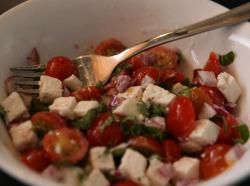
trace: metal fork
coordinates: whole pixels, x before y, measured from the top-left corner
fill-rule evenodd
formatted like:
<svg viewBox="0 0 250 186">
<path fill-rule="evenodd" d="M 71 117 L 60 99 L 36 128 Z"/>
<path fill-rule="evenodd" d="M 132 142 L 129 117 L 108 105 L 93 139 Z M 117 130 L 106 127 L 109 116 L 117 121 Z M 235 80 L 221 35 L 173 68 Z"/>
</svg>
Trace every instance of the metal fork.
<svg viewBox="0 0 250 186">
<path fill-rule="evenodd" d="M 83 86 L 93 85 L 99 81 L 106 83 L 109 79 L 115 67 L 122 62 L 146 50 L 159 45 L 205 32 L 225 26 L 231 25 L 245 21 L 250 19 L 250 3 L 246 3 L 246 4 L 213 17 L 194 24 L 170 31 L 164 34 L 157 36 L 135 45 L 116 55 L 109 57 L 97 55 L 86 55 L 77 57 L 73 59 L 73 62 L 76 63 L 79 71 L 80 78 L 83 82 Z M 45 68 L 45 65 L 39 65 L 37 66 L 31 66 L 15 67 L 10 69 L 13 73 L 16 78 L 17 92 L 36 94 L 38 92 L 38 84 L 39 78 L 42 74 Z"/>
</svg>

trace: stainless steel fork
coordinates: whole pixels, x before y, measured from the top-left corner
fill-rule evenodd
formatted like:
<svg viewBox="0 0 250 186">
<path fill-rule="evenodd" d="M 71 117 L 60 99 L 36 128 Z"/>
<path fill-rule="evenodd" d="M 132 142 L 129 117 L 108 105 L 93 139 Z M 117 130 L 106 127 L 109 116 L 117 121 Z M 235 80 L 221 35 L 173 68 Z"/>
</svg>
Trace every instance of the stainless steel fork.
<svg viewBox="0 0 250 186">
<path fill-rule="evenodd" d="M 213 17 L 194 24 L 173 30 L 161 35 L 157 36 L 135 45 L 116 55 L 109 57 L 97 55 L 86 55 L 77 57 L 73 59 L 73 62 L 76 63 L 79 71 L 80 78 L 83 82 L 83 86 L 94 85 L 96 82 L 101 81 L 105 83 L 108 81 L 115 67 L 122 62 L 146 50 L 159 45 L 205 32 L 225 26 L 231 25 L 245 21 L 250 19 L 250 3 L 246 3 L 246 4 Z M 16 78 L 17 91 L 24 93 L 29 93 L 33 94 L 38 93 L 38 84 L 39 78 L 42 74 L 45 68 L 45 65 L 40 65 L 36 66 L 31 66 L 15 67 L 10 69 L 13 73 Z"/>
</svg>

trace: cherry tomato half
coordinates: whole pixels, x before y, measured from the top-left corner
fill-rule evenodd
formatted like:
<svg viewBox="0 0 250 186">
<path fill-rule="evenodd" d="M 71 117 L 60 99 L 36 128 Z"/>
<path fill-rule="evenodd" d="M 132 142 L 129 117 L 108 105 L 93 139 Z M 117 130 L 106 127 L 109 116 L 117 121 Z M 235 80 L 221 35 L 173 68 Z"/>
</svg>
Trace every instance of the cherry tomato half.
<svg viewBox="0 0 250 186">
<path fill-rule="evenodd" d="M 79 130 L 67 128 L 65 127 L 66 128 L 57 129 L 46 134 L 44 138 L 43 139 L 43 147 L 48 154 L 51 161 L 54 162 L 68 162 L 73 164 L 79 161 L 84 158 L 88 150 L 88 142 L 84 136 Z"/>
<path fill-rule="evenodd" d="M 173 163 L 174 162 L 180 159 L 181 157 L 181 149 L 179 145 L 173 140 L 164 140 L 163 142 L 164 152 L 165 150 L 165 155 L 167 162 Z"/>
<path fill-rule="evenodd" d="M 181 140 L 184 139 L 189 136 L 189 135 L 193 130 L 196 126 L 195 124 L 195 120 L 196 116 L 195 115 L 195 111 L 192 102 L 189 98 L 182 96 L 178 96 L 171 102 L 169 108 L 169 112 L 166 119 L 167 121 L 167 130 L 168 128 L 170 134 L 174 136 L 176 138 Z"/>
<path fill-rule="evenodd" d="M 102 42 L 96 47 L 94 52 L 96 52 L 94 53 L 98 55 L 111 56 L 117 54 L 121 52 L 125 49 L 127 48 L 118 40 L 114 39 L 109 39 L 107 40 L 106 40 Z"/>
<path fill-rule="evenodd" d="M 206 180 L 215 176 L 216 176 L 226 170 L 229 166 L 226 162 L 225 159 L 225 155 L 231 147 L 230 145 L 222 144 L 216 144 L 205 148 L 203 153 L 202 153 L 200 161 L 200 165 L 201 177 Z"/>
<path fill-rule="evenodd" d="M 205 64 L 204 70 L 206 71 L 210 71 L 214 72 L 216 76 L 222 72 L 222 68 L 216 54 L 217 53 L 211 52 L 209 56 L 209 58 L 206 65 Z"/>
<path fill-rule="evenodd" d="M 121 180 L 123 181 L 119 181 L 112 184 L 112 186 L 140 186 L 138 184 L 132 181 L 128 180 Z"/>
<path fill-rule="evenodd" d="M 159 142 L 154 139 L 150 137 L 141 136 L 137 136 L 132 138 L 129 140 L 129 145 L 134 148 L 149 150 L 150 151 L 161 156 L 164 156 L 164 151 L 162 146 Z"/>
<path fill-rule="evenodd" d="M 77 75 L 77 68 L 75 64 L 73 64 L 71 60 L 65 57 L 59 56 L 58 56 L 49 60 L 48 62 L 44 73 L 45 75 L 60 79 L 62 81 L 67 78 L 73 74 Z"/>
<path fill-rule="evenodd" d="M 147 75 L 156 81 L 157 81 L 159 74 L 158 70 L 153 67 L 149 66 L 145 66 L 145 67 L 140 68 L 133 73 L 133 79 L 135 84 L 137 85 L 141 84 L 142 81 L 145 76 Z"/>
<path fill-rule="evenodd" d="M 102 113 L 96 118 L 87 132 L 87 138 L 89 142 L 92 146 L 105 145 L 105 146 L 108 145 L 114 146 L 124 141 L 124 135 L 119 123 L 113 120 L 112 115 L 111 113 Z"/>
<path fill-rule="evenodd" d="M 90 87 L 82 88 L 82 89 L 71 93 L 71 96 L 74 96 L 77 100 L 78 101 L 85 100 L 89 100 L 93 99 L 96 100 L 100 100 L 101 96 L 101 94 L 102 94 L 100 89 L 99 89 L 95 86 L 88 86 Z"/>
<path fill-rule="evenodd" d="M 128 63 L 132 65 L 132 71 L 135 71 L 139 69 L 140 68 L 144 67 L 145 65 L 144 61 L 143 63 L 142 55 L 138 55 L 136 56 L 131 58 L 128 62 Z"/>
<path fill-rule="evenodd" d="M 159 74 L 159 83 L 165 85 L 167 85 L 171 87 L 172 86 L 176 83 L 178 82 L 182 82 L 184 79 L 184 75 L 182 73 L 175 71 L 177 70 L 169 69 L 164 69 L 159 72 L 160 76 Z"/>
<path fill-rule="evenodd" d="M 49 165 L 50 165 L 51 162 L 49 158 L 47 153 L 42 149 L 34 149 L 25 153 L 20 157 L 21 161 L 25 163 L 27 166 L 36 171 L 41 172 Z"/>
</svg>

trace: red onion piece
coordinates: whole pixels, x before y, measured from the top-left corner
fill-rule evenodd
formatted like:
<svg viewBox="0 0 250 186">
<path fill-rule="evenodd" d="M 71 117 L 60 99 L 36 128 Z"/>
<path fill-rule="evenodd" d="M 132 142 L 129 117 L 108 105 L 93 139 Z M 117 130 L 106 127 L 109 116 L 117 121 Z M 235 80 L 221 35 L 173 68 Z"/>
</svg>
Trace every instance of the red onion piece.
<svg viewBox="0 0 250 186">
<path fill-rule="evenodd" d="M 109 106 L 112 107 L 116 107 L 122 103 L 123 100 L 124 102 L 124 99 L 117 96 L 113 96 L 110 102 Z"/>
<path fill-rule="evenodd" d="M 38 52 L 36 48 L 34 47 L 31 51 L 28 57 L 27 58 L 27 64 L 30 65 L 38 65 L 40 62 L 40 57 Z"/>
<path fill-rule="evenodd" d="M 125 75 L 120 75 L 119 77 L 118 75 L 116 86 L 117 91 L 119 92 L 123 92 L 129 87 L 131 78 L 129 77 L 131 76 Z"/>
<path fill-rule="evenodd" d="M 166 179 L 170 180 L 174 175 L 173 168 L 172 170 L 172 165 L 170 164 L 165 164 L 157 170 L 160 175 Z"/>
<path fill-rule="evenodd" d="M 199 80 L 200 84 L 203 85 L 211 87 L 216 87 L 217 81 L 216 77 L 214 73 L 215 72 L 209 71 L 198 71 L 197 74 L 198 72 Z"/>
<path fill-rule="evenodd" d="M 231 114 L 224 108 L 224 107 L 216 105 L 217 104 L 213 104 L 212 106 L 218 114 L 222 115 L 226 117 L 227 116 Z"/>
<path fill-rule="evenodd" d="M 153 117 L 149 119 L 147 118 L 144 123 L 145 126 L 158 128 L 159 129 L 163 132 L 165 131 L 165 125 L 166 127 L 165 119 L 164 117 L 156 116 L 157 117 Z"/>
</svg>

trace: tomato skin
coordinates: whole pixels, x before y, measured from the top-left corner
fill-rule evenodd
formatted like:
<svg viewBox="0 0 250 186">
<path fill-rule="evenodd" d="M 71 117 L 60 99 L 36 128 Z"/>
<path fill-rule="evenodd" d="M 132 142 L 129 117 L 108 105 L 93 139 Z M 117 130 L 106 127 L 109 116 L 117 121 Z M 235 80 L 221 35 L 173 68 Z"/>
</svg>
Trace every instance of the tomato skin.
<svg viewBox="0 0 250 186">
<path fill-rule="evenodd" d="M 230 145 L 224 144 L 216 144 L 205 148 L 204 151 L 201 156 L 200 163 L 200 167 L 201 177 L 206 180 L 215 176 L 216 176 L 226 170 L 229 166 L 226 162 L 224 157 L 225 155 L 231 147 Z"/>
<path fill-rule="evenodd" d="M 130 63 L 132 66 L 132 71 L 135 71 L 145 66 L 145 64 L 141 58 L 141 55 L 138 55 L 133 57 L 127 62 Z"/>
<path fill-rule="evenodd" d="M 174 136 L 176 138 L 182 140 L 189 136 L 189 135 L 196 126 L 195 122 L 196 114 L 195 116 L 195 111 L 192 103 L 190 99 L 186 97 L 182 96 L 178 96 L 170 103 L 168 116 L 166 116 L 167 124 L 167 128 L 170 134 Z"/>
<path fill-rule="evenodd" d="M 39 124 L 39 122 L 44 122 L 44 124 L 47 130 L 52 130 L 62 128 L 67 126 L 67 124 L 61 116 L 56 113 L 50 112 L 37 112 L 39 113 L 35 113 L 31 118 L 31 120 L 34 125 Z"/>
<path fill-rule="evenodd" d="M 82 89 L 71 93 L 70 95 L 76 98 L 78 100 L 76 101 L 89 100 L 93 99 L 96 100 L 100 100 L 102 93 L 100 89 L 99 89 L 95 86 L 88 86 L 90 87 L 82 88 Z"/>
<path fill-rule="evenodd" d="M 182 82 L 184 79 L 184 75 L 182 73 L 175 71 L 177 70 L 169 69 L 164 69 L 159 72 L 160 76 L 159 74 L 159 82 L 160 84 L 164 84 L 169 86 L 173 86 L 174 84 L 178 82 Z"/>
<path fill-rule="evenodd" d="M 142 84 L 141 83 L 142 81 L 145 76 L 147 75 L 156 81 L 157 81 L 159 74 L 158 70 L 153 67 L 149 66 L 145 66 L 145 67 L 140 68 L 133 73 L 133 80 L 136 85 Z"/>
<path fill-rule="evenodd" d="M 216 76 L 222 72 L 222 68 L 216 54 L 217 53 L 211 52 L 209 56 L 209 58 L 206 65 L 205 64 L 204 70 L 206 71 L 210 71 L 214 72 Z"/>
<path fill-rule="evenodd" d="M 164 156 L 164 151 L 162 146 L 159 142 L 154 139 L 150 137 L 141 136 L 138 136 L 134 137 L 129 140 L 129 144 L 131 147 L 138 148 L 142 148 L 148 150 L 161 156 Z"/>
<path fill-rule="evenodd" d="M 116 39 L 111 38 L 113 39 L 108 39 L 104 41 L 103 41 L 98 45 L 97 46 L 94 51 L 94 53 L 98 55 L 111 56 L 117 54 L 121 52 L 125 49 L 127 48 L 118 40 Z"/>
<path fill-rule="evenodd" d="M 123 181 L 119 181 L 112 184 L 112 186 L 140 186 L 138 184 L 132 181 L 128 180 L 121 180 Z"/>
<path fill-rule="evenodd" d="M 225 100 L 225 99 L 221 92 L 215 87 L 213 87 L 201 86 L 200 88 L 209 95 L 213 102 L 213 104 L 219 105 L 220 106 L 224 104 Z"/>
<path fill-rule="evenodd" d="M 77 68 L 75 64 L 69 59 L 65 57 L 59 56 L 55 57 L 54 57 L 48 61 L 44 74 L 48 76 L 50 76 L 61 80 L 62 81 L 67 78 L 73 74 L 77 75 Z"/>
<path fill-rule="evenodd" d="M 105 121 L 111 117 L 112 117 L 112 114 L 110 113 L 102 113 L 96 118 L 87 132 L 87 138 L 91 146 L 108 145 L 114 146 L 124 141 L 124 135 L 119 123 L 115 122 L 113 122 L 108 126 L 104 127 L 106 128 L 102 131 L 101 127 Z"/>
<path fill-rule="evenodd" d="M 29 167 L 34 170 L 38 172 L 42 172 L 51 162 L 49 158 L 47 153 L 42 149 L 33 149 L 21 155 L 20 160 L 24 163 Z"/>
<path fill-rule="evenodd" d="M 63 162 L 65 161 L 73 164 L 79 161 L 84 158 L 87 153 L 89 144 L 87 140 L 82 133 L 78 130 L 64 127 L 65 128 L 57 129 L 46 134 L 44 138 L 43 139 L 43 147 L 52 162 Z M 61 153 L 57 151 L 56 148 L 59 144 Z"/>
<path fill-rule="evenodd" d="M 164 152 L 165 150 L 165 155 L 167 162 L 173 163 L 174 162 L 180 159 L 181 157 L 181 149 L 179 145 L 173 140 L 164 140 L 163 142 Z"/>
</svg>

